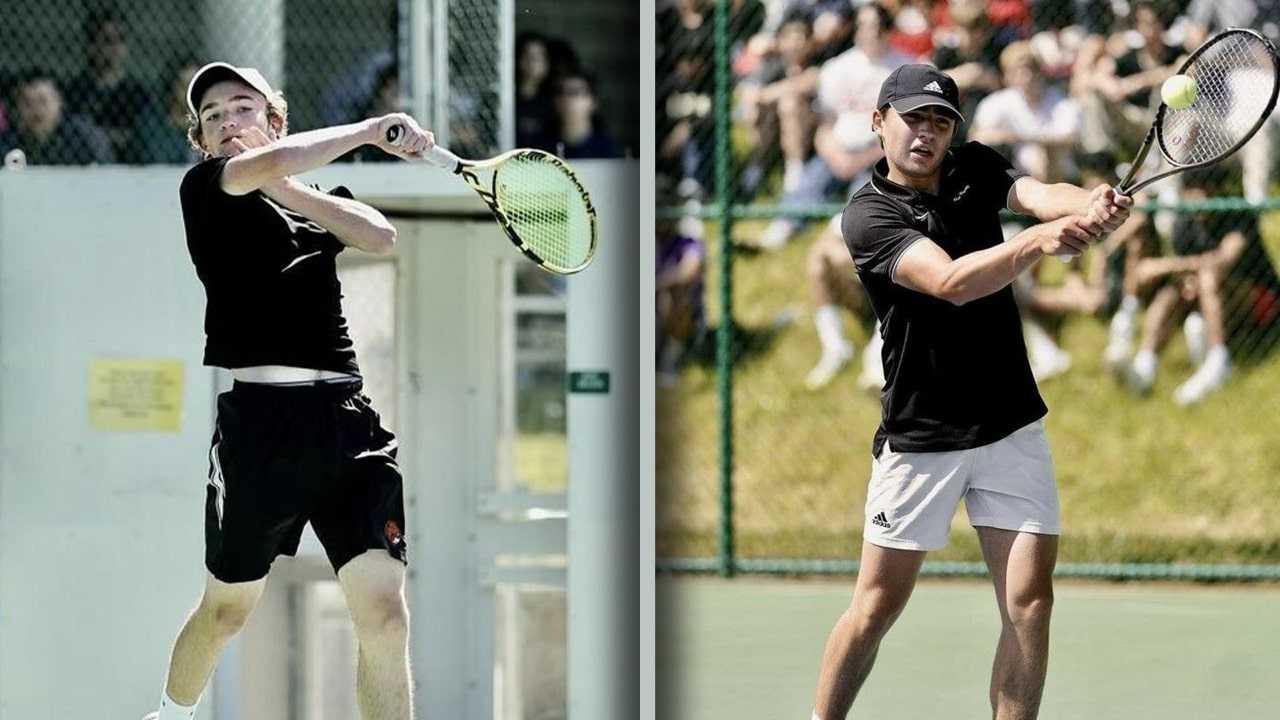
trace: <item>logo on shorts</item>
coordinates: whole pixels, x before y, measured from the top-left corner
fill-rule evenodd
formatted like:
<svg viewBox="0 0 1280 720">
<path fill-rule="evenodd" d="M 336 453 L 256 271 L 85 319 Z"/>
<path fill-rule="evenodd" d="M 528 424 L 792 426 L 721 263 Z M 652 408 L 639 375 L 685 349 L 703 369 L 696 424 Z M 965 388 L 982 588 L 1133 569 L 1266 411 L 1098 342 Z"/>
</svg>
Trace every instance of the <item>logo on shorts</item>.
<svg viewBox="0 0 1280 720">
<path fill-rule="evenodd" d="M 885 513 L 883 511 L 876 514 L 876 516 L 871 520 L 872 524 L 888 529 L 890 528 L 890 524 L 886 517 Z"/>
<path fill-rule="evenodd" d="M 397 523 L 393 520 L 388 520 L 384 527 L 384 533 L 388 541 L 392 545 L 399 544 L 402 540 L 402 532 Z"/>
</svg>

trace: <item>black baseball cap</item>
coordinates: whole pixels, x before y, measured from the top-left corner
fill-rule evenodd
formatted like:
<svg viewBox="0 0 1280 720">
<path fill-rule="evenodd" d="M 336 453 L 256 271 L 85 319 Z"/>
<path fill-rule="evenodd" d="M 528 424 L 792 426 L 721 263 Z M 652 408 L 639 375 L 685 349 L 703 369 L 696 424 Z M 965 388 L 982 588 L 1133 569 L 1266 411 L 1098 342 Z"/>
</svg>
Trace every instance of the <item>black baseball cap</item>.
<svg viewBox="0 0 1280 720">
<path fill-rule="evenodd" d="M 881 87 L 876 107 L 882 109 L 888 104 L 900 113 L 906 113 L 928 106 L 939 106 L 956 117 L 958 121 L 964 122 L 964 117 L 958 109 L 959 101 L 959 90 L 953 79 L 933 66 L 926 64 L 907 64 L 897 68 L 888 76 Z"/>
</svg>

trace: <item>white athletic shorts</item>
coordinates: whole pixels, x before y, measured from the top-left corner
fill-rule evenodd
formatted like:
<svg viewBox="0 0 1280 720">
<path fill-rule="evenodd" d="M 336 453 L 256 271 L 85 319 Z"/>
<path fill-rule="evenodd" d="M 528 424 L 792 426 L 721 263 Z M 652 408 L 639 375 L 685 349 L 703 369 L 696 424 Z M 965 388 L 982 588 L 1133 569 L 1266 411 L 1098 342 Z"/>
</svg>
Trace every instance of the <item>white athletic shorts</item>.
<svg viewBox="0 0 1280 720">
<path fill-rule="evenodd" d="M 1041 419 L 1025 426 L 999 441 L 972 449 L 938 452 L 894 452 L 887 441 L 878 458 L 874 458 L 865 509 L 864 540 L 882 547 L 913 550 L 936 550 L 946 545 L 954 512 L 963 497 L 971 525 L 1051 535 L 1060 534 L 1060 510 L 1050 450 Z"/>
</svg>

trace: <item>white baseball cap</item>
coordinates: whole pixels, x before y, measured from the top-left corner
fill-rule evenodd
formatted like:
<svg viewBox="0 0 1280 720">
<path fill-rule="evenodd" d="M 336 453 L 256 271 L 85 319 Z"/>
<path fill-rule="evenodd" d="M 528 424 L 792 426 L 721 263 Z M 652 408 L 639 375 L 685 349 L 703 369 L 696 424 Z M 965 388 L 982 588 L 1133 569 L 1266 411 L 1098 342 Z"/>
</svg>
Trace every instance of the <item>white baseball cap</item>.
<svg viewBox="0 0 1280 720">
<path fill-rule="evenodd" d="M 224 62 L 213 62 L 203 66 L 195 73 L 187 89 L 187 104 L 192 114 L 198 116 L 197 104 L 209 87 L 219 82 L 230 79 L 239 80 L 269 98 L 275 93 L 258 69 L 236 67 Z"/>
</svg>

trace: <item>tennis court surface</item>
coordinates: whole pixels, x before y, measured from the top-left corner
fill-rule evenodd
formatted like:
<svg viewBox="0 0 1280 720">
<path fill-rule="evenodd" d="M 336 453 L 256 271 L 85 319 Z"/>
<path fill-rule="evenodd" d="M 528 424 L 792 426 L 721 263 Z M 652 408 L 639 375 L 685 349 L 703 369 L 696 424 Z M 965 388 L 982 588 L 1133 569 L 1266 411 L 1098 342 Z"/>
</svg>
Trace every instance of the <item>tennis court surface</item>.
<svg viewBox="0 0 1280 720">
<path fill-rule="evenodd" d="M 1049 673 L 1040 718 L 1044 720 L 1105 720 L 1280 719 L 1280 585 L 1207 586 L 1155 583 L 1057 582 Z M 849 602 L 853 578 L 804 580 L 659 576 L 657 584 L 657 716 L 666 720 L 809 720 L 819 661 L 828 630 Z M 990 718 L 986 692 L 999 624 L 992 590 L 986 580 L 921 580 L 903 616 L 883 642 L 876 666 L 849 717 L 891 720 Z"/>
</svg>

